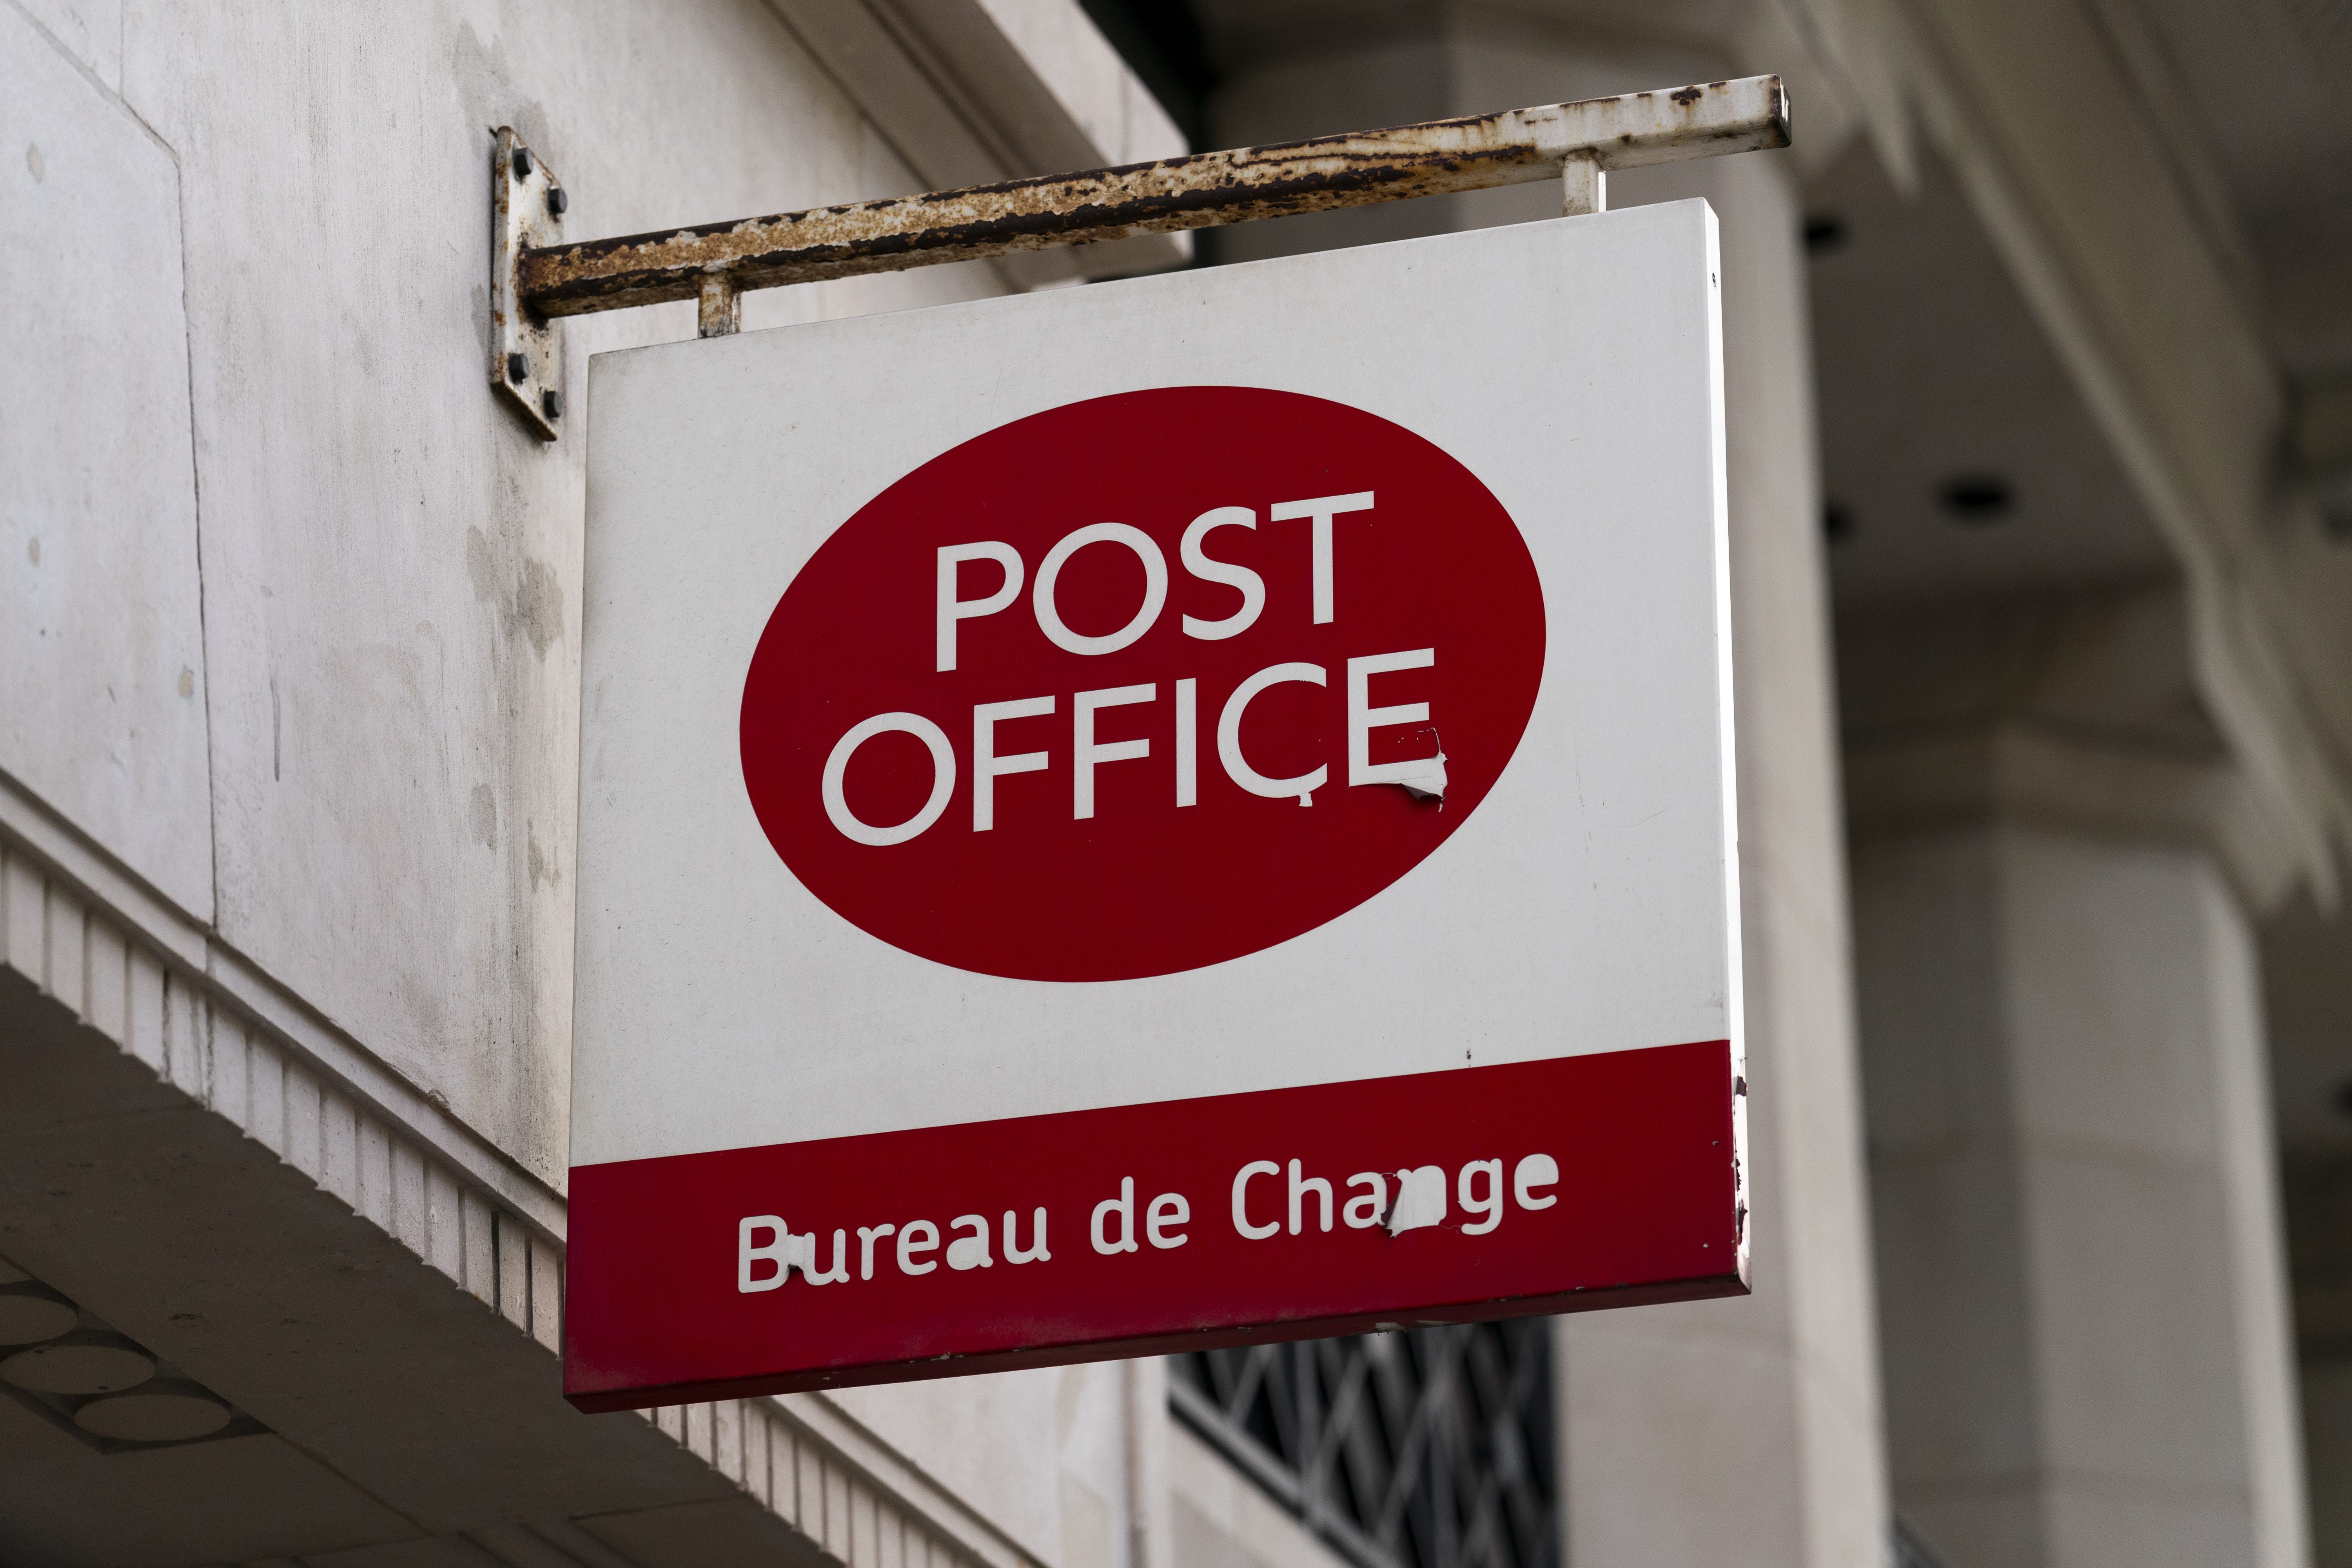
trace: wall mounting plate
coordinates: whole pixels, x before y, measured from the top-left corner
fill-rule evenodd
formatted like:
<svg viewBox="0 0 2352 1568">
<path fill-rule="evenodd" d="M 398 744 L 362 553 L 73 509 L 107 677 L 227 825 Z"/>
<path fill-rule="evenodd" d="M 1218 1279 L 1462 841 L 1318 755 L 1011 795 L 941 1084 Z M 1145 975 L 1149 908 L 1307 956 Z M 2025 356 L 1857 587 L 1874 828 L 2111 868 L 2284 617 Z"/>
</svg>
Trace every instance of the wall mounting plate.
<svg viewBox="0 0 2352 1568">
<path fill-rule="evenodd" d="M 489 371 L 491 383 L 543 440 L 557 440 L 564 416 L 564 372 L 561 335 L 556 323 L 524 308 L 518 290 L 518 266 L 525 247 L 559 244 L 565 192 L 552 172 L 511 128 L 502 127 L 496 132 L 492 191 L 492 324 Z"/>
</svg>

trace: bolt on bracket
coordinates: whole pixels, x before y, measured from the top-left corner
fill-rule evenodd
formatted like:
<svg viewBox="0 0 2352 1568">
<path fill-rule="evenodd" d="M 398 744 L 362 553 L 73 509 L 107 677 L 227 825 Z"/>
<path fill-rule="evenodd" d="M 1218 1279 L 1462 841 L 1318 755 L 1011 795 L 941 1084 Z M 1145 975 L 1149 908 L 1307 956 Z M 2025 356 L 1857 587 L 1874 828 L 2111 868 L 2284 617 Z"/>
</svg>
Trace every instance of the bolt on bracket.
<svg viewBox="0 0 2352 1568">
<path fill-rule="evenodd" d="M 538 436 L 550 442 L 558 438 L 564 412 L 562 336 L 552 321 L 526 307 L 517 289 L 520 258 L 527 248 L 560 244 L 566 194 L 554 174 L 510 127 L 496 132 L 493 174 L 490 381 Z"/>
</svg>

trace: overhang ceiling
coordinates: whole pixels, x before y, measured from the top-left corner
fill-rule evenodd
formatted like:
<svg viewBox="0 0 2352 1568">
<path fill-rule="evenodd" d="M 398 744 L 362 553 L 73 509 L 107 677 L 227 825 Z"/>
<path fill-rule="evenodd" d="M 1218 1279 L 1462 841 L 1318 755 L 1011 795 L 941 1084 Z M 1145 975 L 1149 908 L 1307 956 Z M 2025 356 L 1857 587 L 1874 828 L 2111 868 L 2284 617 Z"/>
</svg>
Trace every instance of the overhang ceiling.
<svg viewBox="0 0 2352 1568">
<path fill-rule="evenodd" d="M 1832 580 L 1840 605 L 1956 595 L 1980 597 L 2162 575 L 2172 566 L 2168 551 L 1951 177 L 1931 153 L 1923 158 L 1918 191 L 1907 197 L 1892 185 L 1866 144 L 1857 139 L 1806 191 L 1819 414 Z M 2009 503 L 1971 494 L 2005 489 Z"/>
<path fill-rule="evenodd" d="M 2103 0 L 2118 13 L 2109 37 L 2176 118 L 2167 127 L 2186 182 L 2220 185 L 2221 223 L 2237 227 L 2220 240 L 2252 265 L 2247 282 L 2278 363 L 2299 383 L 2352 376 L 2352 0 Z"/>
</svg>

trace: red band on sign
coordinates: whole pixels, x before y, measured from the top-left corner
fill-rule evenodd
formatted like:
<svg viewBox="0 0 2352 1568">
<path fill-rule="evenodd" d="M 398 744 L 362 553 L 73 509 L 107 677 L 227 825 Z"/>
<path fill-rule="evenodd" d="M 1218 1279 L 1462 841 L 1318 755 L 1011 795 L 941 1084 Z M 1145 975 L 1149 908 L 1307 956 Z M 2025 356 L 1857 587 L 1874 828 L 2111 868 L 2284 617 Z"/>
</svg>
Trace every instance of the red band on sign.
<svg viewBox="0 0 2352 1568">
<path fill-rule="evenodd" d="M 779 601 L 749 665 L 740 718 L 743 780 L 764 834 L 795 878 L 844 920 L 903 950 L 958 968 L 1016 979 L 1089 982 L 1165 974 L 1229 960 L 1301 935 L 1375 896 L 1430 855 L 1475 811 L 1515 752 L 1537 699 L 1546 643 L 1542 594 L 1526 542 L 1500 503 L 1459 460 L 1392 421 L 1328 400 L 1265 388 L 1160 388 L 1087 400 L 1011 422 L 923 463 L 861 507 L 811 555 Z"/>
<path fill-rule="evenodd" d="M 1731 1050 L 1721 1041 L 574 1168 L 571 1178 L 565 1394 L 583 1410 L 608 1410 L 1407 1326 L 1742 1293 Z"/>
</svg>

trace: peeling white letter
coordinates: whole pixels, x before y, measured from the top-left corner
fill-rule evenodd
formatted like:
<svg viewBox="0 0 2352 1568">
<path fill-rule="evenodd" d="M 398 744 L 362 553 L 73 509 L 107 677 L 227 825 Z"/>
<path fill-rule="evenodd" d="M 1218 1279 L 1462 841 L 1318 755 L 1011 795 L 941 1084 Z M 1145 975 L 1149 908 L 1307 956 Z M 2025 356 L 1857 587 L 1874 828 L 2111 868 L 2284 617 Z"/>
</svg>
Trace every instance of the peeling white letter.
<svg viewBox="0 0 2352 1568">
<path fill-rule="evenodd" d="M 1197 723 L 1196 719 L 1197 679 L 1186 677 L 1174 682 L 1175 728 L 1174 752 L 1176 773 L 1175 793 L 1178 808 L 1197 805 Z"/>
<path fill-rule="evenodd" d="M 1189 1237 L 1180 1233 L 1169 1235 L 1169 1227 L 1181 1226 L 1189 1222 L 1190 1213 L 1188 1200 L 1180 1194 L 1170 1193 L 1157 1195 L 1147 1209 L 1146 1230 L 1148 1237 L 1155 1248 L 1171 1249 L 1185 1245 Z"/>
<path fill-rule="evenodd" d="M 873 1277 L 875 1243 L 878 1238 L 891 1235 L 896 1227 L 888 1223 L 874 1227 L 858 1227 L 857 1233 L 860 1239 L 860 1268 L 859 1279 L 869 1281 Z"/>
<path fill-rule="evenodd" d="M 1144 738 L 1099 744 L 1095 738 L 1095 715 L 1099 709 L 1155 701 L 1156 683 L 1076 692 L 1074 697 L 1073 820 L 1091 819 L 1096 816 L 1095 769 L 1101 763 L 1148 758 L 1150 742 Z"/>
<path fill-rule="evenodd" d="M 1012 602 L 1022 587 L 1024 569 L 1020 555 L 1008 543 L 982 542 L 940 548 L 938 552 L 938 581 L 936 669 L 941 673 L 957 669 L 957 621 L 999 613 Z M 963 561 L 993 560 L 1003 567 L 1005 580 L 997 593 L 980 600 L 963 601 L 957 598 L 959 566 Z"/>
<path fill-rule="evenodd" d="M 776 1289 L 788 1280 L 791 1264 L 789 1259 L 790 1236 L 784 1221 L 772 1214 L 742 1217 L 739 1225 L 739 1293 L 755 1293 Z M 754 1264 L 764 1261 L 776 1263 L 776 1270 L 771 1277 L 758 1278 L 752 1273 Z M 770 1233 L 772 1240 L 755 1247 L 751 1237 L 762 1228 Z"/>
<path fill-rule="evenodd" d="M 1389 783 L 1402 785 L 1417 797 L 1444 797 L 1447 782 L 1442 749 L 1432 758 L 1373 764 L 1370 761 L 1370 730 L 1430 721 L 1429 704 L 1423 702 L 1373 708 L 1370 704 L 1369 685 L 1371 675 L 1433 667 L 1433 647 L 1350 658 L 1348 664 L 1349 711 L 1348 717 L 1349 786 Z"/>
<path fill-rule="evenodd" d="M 909 712 L 892 712 L 871 717 L 848 730 L 829 754 L 821 780 L 821 797 L 830 822 L 845 837 L 858 843 L 875 847 L 889 847 L 919 836 L 941 816 L 954 789 L 956 763 L 951 745 L 940 727 L 926 717 Z M 847 805 L 845 791 L 845 770 L 853 754 L 867 739 L 889 731 L 903 731 L 922 740 L 931 753 L 934 769 L 933 787 L 925 805 L 906 822 L 888 827 L 873 827 L 856 816 Z"/>
<path fill-rule="evenodd" d="M 1459 1173 L 1456 1195 L 1465 1212 L 1481 1214 L 1486 1217 L 1476 1222 L 1465 1222 L 1461 1228 L 1465 1235 L 1486 1234 L 1496 1229 L 1505 1207 L 1501 1160 L 1466 1162 Z M 1473 1190 L 1483 1186 L 1483 1193 Z"/>
<path fill-rule="evenodd" d="M 1041 1206 L 1034 1209 L 1033 1219 L 1034 1249 L 1024 1252 L 1017 1245 L 1016 1211 L 1006 1211 L 1003 1219 L 1004 1251 L 1008 1261 L 1016 1265 L 1050 1260 L 1051 1255 L 1047 1249 L 1046 1236 L 1047 1229 L 1046 1210 Z"/>
<path fill-rule="evenodd" d="M 1248 1217 L 1246 1188 L 1251 1179 L 1256 1175 L 1279 1176 L 1282 1169 L 1273 1162 L 1261 1160 L 1245 1164 L 1236 1174 L 1232 1187 L 1232 1216 L 1234 1226 L 1241 1235 L 1249 1239 L 1263 1239 L 1276 1235 L 1281 1228 L 1279 1222 L 1270 1221 L 1263 1226 L 1253 1226 Z"/>
<path fill-rule="evenodd" d="M 950 1229 L 971 1227 L 974 1234 L 959 1237 L 949 1244 L 945 1258 L 950 1269 L 959 1271 L 992 1267 L 992 1259 L 990 1255 L 988 1221 L 978 1214 L 955 1217 L 950 1223 Z"/>
<path fill-rule="evenodd" d="M 848 1280 L 846 1234 L 838 1228 L 834 1233 L 834 1256 L 830 1270 L 819 1270 L 815 1266 L 818 1237 L 814 1231 L 793 1238 L 798 1255 L 793 1260 L 809 1284 L 818 1286 Z"/>
<path fill-rule="evenodd" d="M 1391 1237 L 1410 1229 L 1439 1226 L 1444 1220 L 1447 1212 L 1446 1173 L 1442 1166 L 1427 1165 L 1398 1171 L 1399 1190 L 1386 1226 Z"/>
<path fill-rule="evenodd" d="M 1328 1180 L 1321 1177 L 1302 1178 L 1302 1162 L 1294 1158 L 1288 1164 L 1288 1231 L 1295 1236 L 1302 1233 L 1304 1197 L 1310 1191 L 1315 1192 L 1320 1199 L 1320 1230 L 1327 1232 L 1333 1227 L 1333 1193 Z"/>
<path fill-rule="evenodd" d="M 938 1268 L 937 1261 L 928 1261 L 918 1264 L 912 1260 L 916 1254 L 936 1250 L 940 1242 L 940 1232 L 932 1222 L 919 1219 L 904 1224 L 898 1230 L 897 1249 L 898 1262 L 902 1272 L 910 1275 L 928 1274 Z"/>
<path fill-rule="evenodd" d="M 1251 569 L 1207 558 L 1202 545 L 1207 534 L 1219 527 L 1236 526 L 1255 530 L 1255 513 L 1249 509 L 1236 506 L 1218 508 L 1202 514 L 1189 525 L 1181 542 L 1180 556 L 1184 566 L 1194 577 L 1235 587 L 1242 593 L 1242 605 L 1231 616 L 1217 621 L 1205 621 L 1188 615 L 1182 617 L 1182 630 L 1189 637 L 1203 640 L 1223 640 L 1240 634 L 1253 625 L 1262 612 L 1265 597 L 1263 578 Z"/>
<path fill-rule="evenodd" d="M 1095 1252 L 1105 1255 L 1139 1251 L 1139 1247 L 1134 1237 L 1134 1182 L 1132 1177 L 1122 1178 L 1120 1197 L 1107 1199 L 1096 1205 L 1091 1219 L 1091 1238 Z M 1114 1241 L 1107 1238 L 1105 1221 L 1109 1215 L 1116 1215 L 1119 1225 L 1118 1238 Z"/>
<path fill-rule="evenodd" d="M 1125 523 L 1105 522 L 1077 529 L 1055 544 L 1040 564 L 1034 585 L 1033 603 L 1038 626 L 1052 643 L 1068 652 L 1087 656 L 1108 655 L 1131 645 L 1149 631 L 1162 610 L 1168 592 L 1168 574 L 1163 555 L 1156 542 L 1141 531 Z M 1119 630 L 1098 637 L 1073 632 L 1061 619 L 1055 598 L 1059 571 L 1080 547 L 1097 542 L 1121 543 L 1134 553 L 1143 565 L 1146 580 L 1144 598 L 1130 622 Z"/>
<path fill-rule="evenodd" d="M 1520 1207 L 1530 1210 L 1541 1210 L 1554 1205 L 1559 1200 L 1557 1194 L 1549 1194 L 1538 1198 L 1532 1195 L 1533 1189 L 1555 1185 L 1559 1179 L 1558 1164 L 1552 1157 L 1542 1152 L 1527 1156 L 1518 1162 L 1515 1169 L 1514 1181 L 1515 1194 Z"/>
<path fill-rule="evenodd" d="M 1003 720 L 1050 716 L 1055 709 L 1055 698 L 1049 696 L 974 706 L 973 712 L 973 769 L 972 790 L 973 832 L 993 830 L 994 780 L 1000 776 L 1044 770 L 1047 765 L 1047 753 L 1042 751 L 1001 757 L 994 753 L 994 725 Z"/>
<path fill-rule="evenodd" d="M 1308 773 L 1286 779 L 1269 779 L 1255 772 L 1243 755 L 1240 742 L 1240 726 L 1248 704 L 1255 696 L 1273 685 L 1295 681 L 1324 686 L 1327 679 L 1323 668 L 1310 663 L 1291 662 L 1268 667 L 1245 679 L 1228 699 L 1219 720 L 1217 739 L 1220 758 L 1231 780 L 1250 794 L 1270 799 L 1297 798 L 1302 805 L 1311 805 L 1311 792 L 1323 787 L 1328 777 L 1328 766 L 1319 766 Z"/>
<path fill-rule="evenodd" d="M 1334 618 L 1333 561 L 1333 517 L 1337 514 L 1372 509 L 1375 492 L 1359 492 L 1351 494 L 1279 503 L 1269 510 L 1272 521 L 1305 518 L 1312 520 L 1313 624 L 1329 624 Z"/>
</svg>

